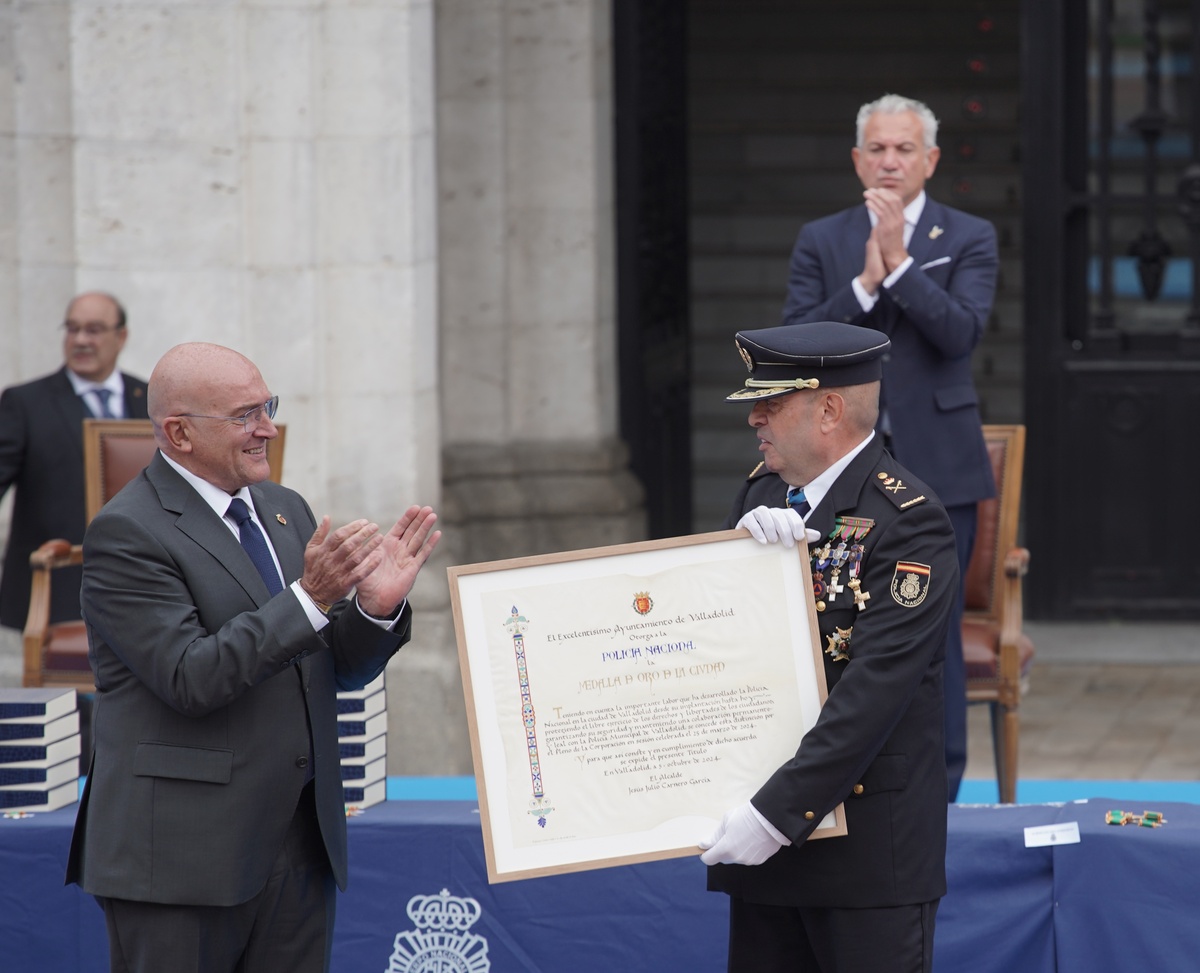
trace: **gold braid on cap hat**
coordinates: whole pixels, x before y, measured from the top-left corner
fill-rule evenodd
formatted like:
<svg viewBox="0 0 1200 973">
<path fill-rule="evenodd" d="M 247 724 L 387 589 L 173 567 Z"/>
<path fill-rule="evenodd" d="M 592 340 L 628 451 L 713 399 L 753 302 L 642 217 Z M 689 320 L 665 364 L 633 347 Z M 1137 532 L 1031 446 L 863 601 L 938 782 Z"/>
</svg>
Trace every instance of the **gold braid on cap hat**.
<svg viewBox="0 0 1200 973">
<path fill-rule="evenodd" d="M 819 387 L 819 379 L 771 380 L 759 380 L 747 379 L 744 384 L 746 388 L 806 389 L 815 389 Z"/>
</svg>

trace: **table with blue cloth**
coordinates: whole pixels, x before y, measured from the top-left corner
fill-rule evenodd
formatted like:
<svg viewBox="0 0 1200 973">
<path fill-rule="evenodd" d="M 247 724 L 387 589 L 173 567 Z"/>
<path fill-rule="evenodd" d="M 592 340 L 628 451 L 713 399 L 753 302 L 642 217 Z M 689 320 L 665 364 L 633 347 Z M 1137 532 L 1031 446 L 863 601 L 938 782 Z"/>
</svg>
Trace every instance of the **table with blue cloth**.
<svg viewBox="0 0 1200 973">
<path fill-rule="evenodd" d="M 611 973 L 613 969 L 701 973 L 723 971 L 726 942 L 726 898 L 705 890 L 704 868 L 694 857 L 488 885 L 477 805 L 471 801 L 388 801 L 349 819 L 350 889 L 339 898 L 333 961 L 334 973 L 445 968 L 481 973 Z M 937 917 L 936 973 L 1021 973 L 1193 969 L 1200 954 L 1200 932 L 1194 918 L 1200 896 L 1200 806 L 1170 803 L 1155 806 L 1167 822 L 1158 828 L 1105 824 L 1107 810 L 1145 811 L 1104 797 L 1061 805 L 949 807 L 948 892 Z M 108 967 L 103 915 L 92 899 L 62 882 L 75 807 L 0 822 L 0 968 L 7 973 L 103 973 Z M 1025 828 L 1077 822 L 1081 841 L 1026 847 Z"/>
</svg>

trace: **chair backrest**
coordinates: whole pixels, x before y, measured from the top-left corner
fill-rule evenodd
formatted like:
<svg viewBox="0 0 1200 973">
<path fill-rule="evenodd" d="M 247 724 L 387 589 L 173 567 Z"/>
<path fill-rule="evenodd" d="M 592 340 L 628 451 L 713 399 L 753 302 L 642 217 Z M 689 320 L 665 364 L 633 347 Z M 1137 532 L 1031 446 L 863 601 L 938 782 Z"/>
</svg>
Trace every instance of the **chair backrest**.
<svg viewBox="0 0 1200 973">
<path fill-rule="evenodd" d="M 156 450 L 152 422 L 147 419 L 119 420 L 90 418 L 84 420 L 84 455 L 86 514 L 88 523 L 104 504 L 148 465 Z M 281 483 L 286 425 L 277 424 L 278 436 L 268 444 L 267 455 L 273 481 Z"/>
<path fill-rule="evenodd" d="M 978 502 L 977 529 L 972 557 L 968 568 L 965 589 L 965 611 L 994 615 L 998 579 L 1002 576 L 1004 560 L 1010 550 L 1016 546 L 1021 500 L 1025 438 L 1025 427 L 1021 425 L 984 425 L 983 430 L 996 484 L 996 497 Z"/>
</svg>

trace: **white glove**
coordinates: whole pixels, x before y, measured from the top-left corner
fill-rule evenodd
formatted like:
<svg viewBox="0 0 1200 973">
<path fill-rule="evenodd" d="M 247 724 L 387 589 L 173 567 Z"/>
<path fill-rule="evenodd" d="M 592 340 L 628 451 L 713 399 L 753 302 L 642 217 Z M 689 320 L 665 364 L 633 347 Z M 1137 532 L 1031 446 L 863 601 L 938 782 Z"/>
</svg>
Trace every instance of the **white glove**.
<svg viewBox="0 0 1200 973">
<path fill-rule="evenodd" d="M 789 548 L 793 547 L 798 539 L 808 543 L 816 542 L 821 536 L 816 530 L 805 528 L 803 519 L 794 509 L 770 507 L 764 505 L 755 508 L 743 515 L 735 527 L 747 529 L 753 538 L 761 543 L 778 542 Z"/>
<path fill-rule="evenodd" d="M 762 864 L 782 847 L 792 842 L 775 830 L 757 811 L 749 801 L 725 813 L 714 834 L 698 845 L 704 851 L 700 858 L 705 865 L 714 865 L 720 863 L 750 865 Z"/>
</svg>

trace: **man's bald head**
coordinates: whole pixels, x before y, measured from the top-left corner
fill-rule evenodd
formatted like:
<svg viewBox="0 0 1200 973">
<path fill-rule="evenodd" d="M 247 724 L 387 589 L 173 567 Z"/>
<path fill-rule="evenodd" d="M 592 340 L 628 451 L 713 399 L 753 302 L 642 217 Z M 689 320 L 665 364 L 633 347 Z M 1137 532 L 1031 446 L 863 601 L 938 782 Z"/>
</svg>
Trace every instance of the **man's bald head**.
<svg viewBox="0 0 1200 973">
<path fill-rule="evenodd" d="M 191 413 L 216 414 L 217 402 L 230 385 L 250 377 L 261 377 L 256 366 L 241 353 L 220 345 L 202 342 L 179 344 L 166 352 L 156 365 L 150 377 L 148 388 L 148 412 L 157 427 L 167 417 Z"/>
<path fill-rule="evenodd" d="M 240 418 L 265 404 L 272 397 L 256 365 L 243 355 L 231 349 L 211 343 L 196 342 L 177 345 L 162 356 L 150 376 L 148 391 L 148 412 L 154 424 L 156 442 L 165 455 L 202 478 L 231 492 L 269 476 L 264 443 L 278 434 L 266 411 L 260 412 L 258 420 L 248 424 Z"/>
</svg>

